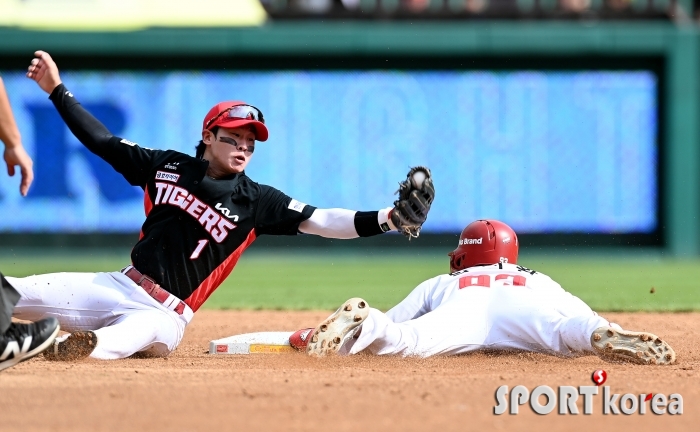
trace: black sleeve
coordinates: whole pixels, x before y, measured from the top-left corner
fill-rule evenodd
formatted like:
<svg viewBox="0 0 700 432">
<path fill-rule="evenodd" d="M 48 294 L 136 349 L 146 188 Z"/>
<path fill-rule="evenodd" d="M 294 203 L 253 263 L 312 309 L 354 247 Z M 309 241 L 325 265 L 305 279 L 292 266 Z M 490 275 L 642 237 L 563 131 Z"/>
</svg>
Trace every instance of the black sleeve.
<svg viewBox="0 0 700 432">
<path fill-rule="evenodd" d="M 355 213 L 354 224 L 356 231 L 360 237 L 367 237 L 382 234 L 390 229 L 387 223 L 385 223 L 380 226 L 378 222 L 378 211 L 359 211 Z"/>
<path fill-rule="evenodd" d="M 107 162 L 128 181 L 131 185 L 145 187 L 149 172 L 153 166 L 158 155 L 163 152 L 140 147 L 132 142 L 115 136 L 98 120 L 82 107 L 65 85 L 61 84 L 54 89 L 49 98 L 53 103 L 69 129 L 86 148 Z"/>
<path fill-rule="evenodd" d="M 260 185 L 260 196 L 256 208 L 255 227 L 257 235 L 267 234 L 270 235 L 296 235 L 298 232 L 299 225 L 310 217 L 316 208 L 297 201 L 288 196 L 282 192 L 272 187 L 264 185 Z"/>
</svg>

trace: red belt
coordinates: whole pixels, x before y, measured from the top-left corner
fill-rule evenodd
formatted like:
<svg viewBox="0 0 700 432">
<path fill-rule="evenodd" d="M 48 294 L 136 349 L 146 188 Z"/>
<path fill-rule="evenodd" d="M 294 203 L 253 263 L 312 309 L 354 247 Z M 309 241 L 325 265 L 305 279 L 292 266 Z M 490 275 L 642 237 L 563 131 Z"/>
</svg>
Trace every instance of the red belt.
<svg viewBox="0 0 700 432">
<path fill-rule="evenodd" d="M 164 306 L 182 316 L 186 307 L 185 303 L 164 289 L 151 278 L 141 273 L 131 265 L 121 271 L 124 274 L 142 288 L 153 298 Z M 172 307 L 174 302 L 180 302 L 174 304 L 174 308 Z"/>
</svg>

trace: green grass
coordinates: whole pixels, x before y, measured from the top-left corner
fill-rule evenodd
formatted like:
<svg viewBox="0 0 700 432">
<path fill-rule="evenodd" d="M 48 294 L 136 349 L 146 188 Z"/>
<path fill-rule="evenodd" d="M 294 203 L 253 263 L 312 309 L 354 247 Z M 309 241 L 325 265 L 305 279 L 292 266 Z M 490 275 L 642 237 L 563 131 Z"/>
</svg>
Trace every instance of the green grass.
<svg viewBox="0 0 700 432">
<path fill-rule="evenodd" d="M 357 296 L 365 298 L 375 307 L 386 310 L 398 302 L 419 283 L 426 279 L 446 271 L 448 262 L 444 252 L 427 249 L 419 254 L 375 251 L 370 254 L 347 252 L 322 254 L 293 251 L 286 253 L 272 253 L 254 250 L 246 254 L 228 279 L 205 304 L 209 308 L 266 309 L 333 309 L 349 297 Z M 657 254 L 627 254 L 581 255 L 556 253 L 524 254 L 521 264 L 547 274 L 598 311 L 677 311 L 700 310 L 700 260 L 678 260 L 664 258 Z M 128 263 L 128 251 L 84 251 L 68 250 L 49 252 L 20 250 L 0 252 L 0 269 L 7 275 L 17 276 L 64 271 L 114 271 Z M 656 293 L 649 293 L 653 286 Z"/>
</svg>

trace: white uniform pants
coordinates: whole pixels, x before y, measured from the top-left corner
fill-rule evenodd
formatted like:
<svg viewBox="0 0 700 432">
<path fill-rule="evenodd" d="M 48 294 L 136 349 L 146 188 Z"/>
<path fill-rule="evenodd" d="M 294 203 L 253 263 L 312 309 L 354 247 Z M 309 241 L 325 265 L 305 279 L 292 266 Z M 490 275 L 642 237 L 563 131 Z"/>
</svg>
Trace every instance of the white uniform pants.
<svg viewBox="0 0 700 432">
<path fill-rule="evenodd" d="M 458 354 L 481 349 L 515 349 L 540 352 L 566 356 L 593 352 L 589 339 L 595 328 L 611 325 L 608 321 L 599 316 L 578 298 L 564 291 L 539 291 L 519 286 L 499 286 L 490 288 L 472 287 L 456 291 L 438 307 L 431 311 L 412 319 L 423 306 L 415 299 L 427 297 L 415 292 L 386 314 L 373 308 L 363 324 L 358 338 L 349 340 L 341 349 L 341 353 L 355 354 L 365 349 L 374 354 L 381 355 L 395 354 L 426 357 L 441 354 Z"/>
<path fill-rule="evenodd" d="M 187 307 L 185 315 L 179 315 L 160 304 L 126 276 L 119 272 L 105 273 L 62 273 L 39 275 L 22 278 L 7 278 L 22 296 L 15 309 L 13 317 L 34 321 L 50 316 L 56 317 L 60 323 L 61 329 L 66 331 L 91 330 L 97 334 L 97 346 L 90 357 L 101 359 L 115 359 L 126 358 L 139 351 L 151 356 L 166 356 L 176 349 L 183 337 L 185 328 L 192 317 L 192 310 Z"/>
</svg>

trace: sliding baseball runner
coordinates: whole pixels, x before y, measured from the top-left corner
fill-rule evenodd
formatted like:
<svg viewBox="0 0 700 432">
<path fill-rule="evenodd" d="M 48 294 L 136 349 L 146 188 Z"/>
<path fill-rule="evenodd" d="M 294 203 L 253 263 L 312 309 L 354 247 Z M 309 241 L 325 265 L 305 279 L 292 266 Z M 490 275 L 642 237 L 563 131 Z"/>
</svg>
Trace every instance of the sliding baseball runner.
<svg viewBox="0 0 700 432">
<path fill-rule="evenodd" d="M 261 110 L 243 102 L 220 102 L 204 116 L 202 135 L 195 157 L 174 151 L 151 150 L 112 134 L 80 105 L 69 89 L 61 82 L 56 64 L 46 52 L 37 51 L 26 74 L 45 91 L 72 132 L 88 149 L 105 160 L 131 184 L 143 188 L 146 217 L 139 240 L 132 250 L 131 264 L 122 270 L 109 273 L 68 273 L 40 275 L 24 278 L 7 278 L 22 295 L 13 315 L 29 320 L 55 315 L 62 329 L 73 333 L 57 341 L 45 356 L 51 360 L 73 360 L 89 356 L 101 359 L 119 359 L 140 352 L 155 356 L 166 356 L 177 347 L 192 316 L 230 273 L 244 250 L 260 235 L 295 235 L 299 232 L 340 239 L 377 235 L 390 230 L 399 230 L 409 237 L 417 237 L 435 196 L 430 171 L 421 167 L 412 169 L 400 188 L 399 197 L 392 207 L 376 211 L 359 212 L 342 209 L 318 209 L 289 197 L 275 188 L 254 182 L 243 172 L 254 152 L 256 141 L 267 141 L 268 133 Z"/>
<path fill-rule="evenodd" d="M 483 349 L 536 351 L 562 356 L 597 354 L 602 357 L 644 364 L 673 364 L 676 358 L 675 351 L 666 343 L 652 333 L 626 331 L 595 313 L 583 301 L 563 290 L 561 286 L 546 275 L 518 265 L 518 238 L 508 225 L 495 220 L 479 220 L 468 225 L 461 234 L 458 248 L 450 254 L 450 274 L 441 275 L 421 283 L 401 302 L 385 314 L 358 298 L 348 300 L 333 314 L 314 329 L 301 330 L 290 336 L 290 344 L 314 356 L 324 356 L 331 353 L 353 354 L 365 351 L 379 355 L 395 355 L 427 357 L 437 355 L 454 355 Z"/>
</svg>

